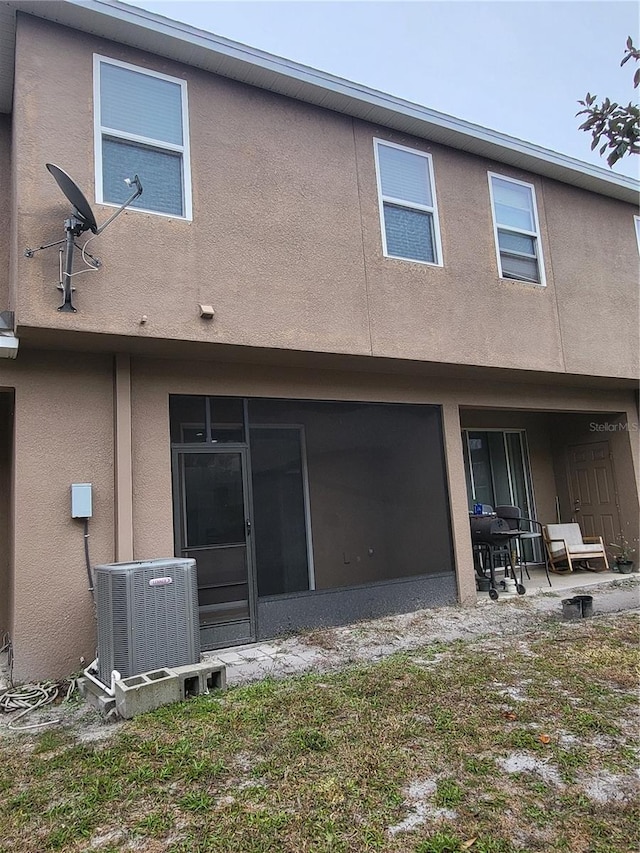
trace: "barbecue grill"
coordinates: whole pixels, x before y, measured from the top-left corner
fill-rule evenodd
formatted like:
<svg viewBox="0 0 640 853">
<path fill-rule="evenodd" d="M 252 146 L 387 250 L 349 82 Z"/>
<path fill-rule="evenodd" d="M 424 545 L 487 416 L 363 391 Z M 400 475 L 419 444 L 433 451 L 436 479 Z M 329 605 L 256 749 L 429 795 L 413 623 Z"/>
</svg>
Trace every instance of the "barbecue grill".
<svg viewBox="0 0 640 853">
<path fill-rule="evenodd" d="M 472 538 L 473 544 L 494 545 L 504 545 L 507 537 L 511 535 L 511 529 L 508 523 L 505 519 L 494 516 L 470 516 Z"/>
<path fill-rule="evenodd" d="M 522 575 L 518 583 L 512 557 L 511 540 L 519 537 L 520 531 L 512 529 L 506 519 L 495 516 L 480 516 L 470 515 L 470 522 L 476 572 L 482 577 L 487 577 L 487 571 L 490 581 L 489 596 L 494 600 L 498 598 L 498 584 L 496 580 L 496 570 L 504 572 L 504 578 L 511 576 L 516 584 L 516 590 L 520 596 L 526 591 L 522 583 Z"/>
</svg>

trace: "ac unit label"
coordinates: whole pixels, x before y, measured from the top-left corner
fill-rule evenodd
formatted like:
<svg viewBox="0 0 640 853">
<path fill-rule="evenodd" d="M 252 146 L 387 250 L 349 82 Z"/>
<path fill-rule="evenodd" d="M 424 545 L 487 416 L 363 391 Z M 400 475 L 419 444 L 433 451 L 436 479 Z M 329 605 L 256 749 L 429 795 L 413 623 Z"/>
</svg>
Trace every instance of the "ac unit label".
<svg viewBox="0 0 640 853">
<path fill-rule="evenodd" d="M 163 586 L 168 585 L 173 583 L 173 579 L 170 577 L 161 577 L 159 578 L 154 578 L 149 580 L 149 586 L 153 587 L 158 586 Z"/>
</svg>

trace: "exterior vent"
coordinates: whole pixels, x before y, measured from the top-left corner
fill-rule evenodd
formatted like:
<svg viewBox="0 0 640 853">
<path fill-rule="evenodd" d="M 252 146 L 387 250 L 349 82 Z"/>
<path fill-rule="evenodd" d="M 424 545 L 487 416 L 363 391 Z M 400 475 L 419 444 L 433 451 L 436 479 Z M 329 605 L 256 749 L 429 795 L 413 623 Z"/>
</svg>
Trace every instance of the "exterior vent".
<svg viewBox="0 0 640 853">
<path fill-rule="evenodd" d="M 200 653 L 196 565 L 194 559 L 171 558 L 104 565 L 94 567 L 94 581 L 96 597 L 98 648 L 98 678 L 105 686 L 110 684 L 112 670 L 117 670 L 123 678 L 159 668 L 187 665 L 199 662 Z"/>
</svg>

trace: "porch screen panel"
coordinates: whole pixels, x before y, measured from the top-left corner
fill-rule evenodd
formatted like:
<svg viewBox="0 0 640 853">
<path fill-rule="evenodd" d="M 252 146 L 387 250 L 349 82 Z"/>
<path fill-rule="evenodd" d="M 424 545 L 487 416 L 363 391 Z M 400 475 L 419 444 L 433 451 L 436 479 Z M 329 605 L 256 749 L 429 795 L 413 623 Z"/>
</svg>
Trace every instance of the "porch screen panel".
<svg viewBox="0 0 640 853">
<path fill-rule="evenodd" d="M 241 443 L 245 441 L 243 402 L 242 398 L 213 397 L 208 400 L 210 411 L 210 439 L 213 444 L 234 443 Z"/>
<path fill-rule="evenodd" d="M 300 424 L 304 426 L 315 583 L 317 591 L 452 571 L 453 567 L 448 497 L 439 409 L 431 406 L 326 402 L 250 400 L 249 413 L 250 424 Z M 260 510 L 254 494 L 254 510 L 257 517 Z M 258 578 L 261 571 L 258 557 Z"/>
<path fill-rule="evenodd" d="M 254 504 L 254 536 L 256 552 L 258 595 L 265 596 L 305 591 L 309 589 L 309 572 L 305 518 L 305 504 L 301 434 L 297 428 L 250 428 L 250 440 L 253 496 Z"/>
<path fill-rule="evenodd" d="M 184 474 L 186 529 L 186 548 L 245 543 L 245 522 L 239 456 L 228 454 L 216 456 L 205 454 L 187 454 L 184 458 Z"/>
<path fill-rule="evenodd" d="M 205 443 L 206 439 L 206 433 L 205 429 L 206 419 L 205 396 L 171 395 L 169 404 L 171 443 L 178 444 Z"/>
</svg>

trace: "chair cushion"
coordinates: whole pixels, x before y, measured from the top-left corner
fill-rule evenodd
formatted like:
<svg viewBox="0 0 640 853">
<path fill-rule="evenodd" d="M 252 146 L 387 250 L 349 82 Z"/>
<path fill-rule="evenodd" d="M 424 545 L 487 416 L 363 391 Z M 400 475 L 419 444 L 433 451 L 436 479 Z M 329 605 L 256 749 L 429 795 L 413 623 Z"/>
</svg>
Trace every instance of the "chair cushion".
<svg viewBox="0 0 640 853">
<path fill-rule="evenodd" d="M 550 524 L 546 526 L 547 535 L 550 540 L 565 540 L 568 546 L 577 546 L 579 547 L 584 545 L 579 524 L 575 523 L 570 523 L 566 524 Z M 551 542 L 552 551 L 556 546 L 562 547 L 560 543 Z"/>
<path fill-rule="evenodd" d="M 598 555 L 604 555 L 604 549 L 598 544 L 591 544 L 593 545 L 569 546 L 569 552 L 571 556 L 583 554 Z"/>
</svg>

